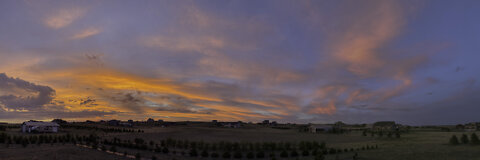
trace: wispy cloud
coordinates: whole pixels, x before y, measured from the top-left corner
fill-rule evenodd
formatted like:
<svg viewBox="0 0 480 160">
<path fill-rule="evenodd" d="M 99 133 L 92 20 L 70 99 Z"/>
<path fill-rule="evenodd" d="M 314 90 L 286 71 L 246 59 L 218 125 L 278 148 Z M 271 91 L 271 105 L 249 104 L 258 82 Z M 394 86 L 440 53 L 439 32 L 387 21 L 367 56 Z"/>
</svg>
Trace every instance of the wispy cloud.
<svg viewBox="0 0 480 160">
<path fill-rule="evenodd" d="M 83 30 L 80 32 L 75 34 L 70 38 L 75 39 L 82 39 L 96 35 L 100 33 L 101 31 L 100 29 L 94 28 L 90 28 Z"/>
<path fill-rule="evenodd" d="M 85 9 L 77 8 L 64 8 L 66 9 L 61 9 L 51 13 L 44 21 L 44 22 L 46 26 L 54 29 L 58 29 L 63 28 L 68 26 L 78 19 L 82 17 L 86 12 L 86 10 Z"/>
</svg>

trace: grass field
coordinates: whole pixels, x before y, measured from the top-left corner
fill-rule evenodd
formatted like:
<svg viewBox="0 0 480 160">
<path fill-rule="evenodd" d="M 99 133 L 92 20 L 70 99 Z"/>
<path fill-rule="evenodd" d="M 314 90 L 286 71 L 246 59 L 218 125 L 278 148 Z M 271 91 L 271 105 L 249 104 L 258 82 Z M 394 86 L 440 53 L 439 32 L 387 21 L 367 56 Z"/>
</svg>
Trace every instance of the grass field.
<svg viewBox="0 0 480 160">
<path fill-rule="evenodd" d="M 137 127 L 134 129 L 143 129 L 144 133 L 107 133 L 100 131 L 95 131 L 80 129 L 66 129 L 54 135 L 76 134 L 85 135 L 93 132 L 103 139 L 109 139 L 118 138 L 122 140 L 127 140 L 134 141 L 135 138 L 141 138 L 147 143 L 152 141 L 159 145 L 162 140 L 169 138 L 180 140 L 199 141 L 211 143 L 213 142 L 218 143 L 223 141 L 232 142 L 288 142 L 297 143 L 301 141 L 312 141 L 325 142 L 328 147 L 341 149 L 348 148 L 359 148 L 367 145 L 372 146 L 378 145 L 379 149 L 366 150 L 342 153 L 333 155 L 329 154 L 325 156 L 325 160 L 333 160 L 338 159 L 347 160 L 351 159 L 356 152 L 361 160 L 467 160 L 480 160 L 480 145 L 465 144 L 454 146 L 448 144 L 449 139 L 453 134 L 459 137 L 464 133 L 470 135 L 472 132 L 442 132 L 439 130 L 424 130 L 414 129 L 407 133 L 401 135 L 401 138 L 397 138 L 362 136 L 362 132 L 356 131 L 344 134 L 316 134 L 300 132 L 296 129 L 277 129 L 259 126 L 257 127 L 253 126 L 242 128 L 223 128 L 199 126 L 191 125 L 193 126 L 153 127 Z M 66 144 L 44 144 L 39 146 L 34 144 L 29 145 L 25 148 L 18 144 L 9 146 L 8 149 L 4 144 L 0 145 L 0 159 L 9 159 L 13 160 L 20 159 L 131 159 L 123 156 L 110 154 L 102 151 L 79 147 L 68 143 Z M 147 158 L 155 156 L 159 159 L 208 159 L 210 158 L 190 157 L 188 154 L 180 155 L 181 149 L 171 149 L 168 154 L 156 153 L 149 150 L 143 150 L 121 147 L 117 147 L 117 153 L 127 152 L 130 156 L 138 153 Z M 279 157 L 279 152 L 273 151 L 277 159 L 297 159 L 314 160 L 313 156 L 304 157 L 300 156 L 293 158 L 283 158 Z M 6 133 L 18 136 L 24 136 L 32 134 L 19 133 L 17 129 L 9 129 Z M 242 159 L 247 159 L 244 152 Z M 221 157 L 209 159 L 225 159 Z M 109 149 L 110 145 L 104 145 Z M 262 159 L 272 159 L 267 157 Z M 176 154 L 171 152 L 175 150 Z"/>
</svg>

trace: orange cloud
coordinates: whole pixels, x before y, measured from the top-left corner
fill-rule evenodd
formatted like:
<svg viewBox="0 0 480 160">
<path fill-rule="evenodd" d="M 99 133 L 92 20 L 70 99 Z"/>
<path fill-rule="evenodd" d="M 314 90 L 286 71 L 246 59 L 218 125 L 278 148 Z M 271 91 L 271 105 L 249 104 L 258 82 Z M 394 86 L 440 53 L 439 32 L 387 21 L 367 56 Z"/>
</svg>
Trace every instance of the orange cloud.
<svg viewBox="0 0 480 160">
<path fill-rule="evenodd" d="M 71 24 L 76 20 L 84 15 L 86 11 L 85 9 L 75 8 L 70 8 L 68 9 L 61 9 L 47 17 L 44 21 L 45 25 L 51 28 L 55 29 L 59 29 L 67 26 Z"/>
<path fill-rule="evenodd" d="M 367 77 L 375 74 L 378 70 L 387 65 L 386 61 L 382 58 L 382 54 L 378 50 L 396 35 L 398 34 L 400 29 L 404 22 L 400 8 L 392 1 L 384 1 L 386 2 L 381 2 L 376 5 L 373 10 L 364 12 L 361 17 L 357 16 L 349 20 L 352 24 L 346 28 L 346 30 L 339 33 L 334 33 L 334 42 L 331 46 L 331 50 L 335 58 L 342 62 L 346 63 L 348 70 L 355 74 L 363 77 Z"/>
<path fill-rule="evenodd" d="M 336 111 L 335 101 L 334 100 L 330 100 L 326 106 L 316 106 L 312 109 L 309 112 L 309 113 L 314 114 L 326 114 L 330 115 L 335 113 Z"/>
<path fill-rule="evenodd" d="M 81 39 L 93 36 L 98 34 L 102 31 L 96 28 L 89 28 L 87 29 L 82 31 L 78 33 L 73 35 L 71 38 L 72 39 Z"/>
</svg>

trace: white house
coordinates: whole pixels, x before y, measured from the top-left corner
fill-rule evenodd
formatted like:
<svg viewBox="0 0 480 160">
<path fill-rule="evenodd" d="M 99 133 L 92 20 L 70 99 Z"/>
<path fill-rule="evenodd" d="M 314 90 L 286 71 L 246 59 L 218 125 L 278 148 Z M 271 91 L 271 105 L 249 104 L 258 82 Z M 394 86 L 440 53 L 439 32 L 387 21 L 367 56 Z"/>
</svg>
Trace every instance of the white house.
<svg viewBox="0 0 480 160">
<path fill-rule="evenodd" d="M 36 122 L 28 121 L 30 122 L 25 122 L 21 125 L 22 131 L 22 132 L 26 133 L 25 132 L 31 133 L 29 132 L 49 132 L 54 133 L 58 132 L 58 127 L 60 126 L 56 123 L 52 122 Z"/>
</svg>

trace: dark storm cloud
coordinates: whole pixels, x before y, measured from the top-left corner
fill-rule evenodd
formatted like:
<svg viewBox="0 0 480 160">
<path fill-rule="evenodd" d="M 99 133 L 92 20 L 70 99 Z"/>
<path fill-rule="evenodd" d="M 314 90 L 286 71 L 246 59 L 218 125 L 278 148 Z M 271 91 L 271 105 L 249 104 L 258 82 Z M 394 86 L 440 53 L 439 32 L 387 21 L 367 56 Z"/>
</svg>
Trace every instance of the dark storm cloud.
<svg viewBox="0 0 480 160">
<path fill-rule="evenodd" d="M 37 85 L 33 83 L 28 82 L 19 78 L 15 78 L 9 77 L 4 73 L 0 73 L 0 86 L 1 92 L 0 101 L 6 108 L 17 109 L 26 109 L 37 108 L 41 107 L 46 104 L 50 103 L 53 99 L 55 95 L 55 90 L 47 86 Z"/>
</svg>

